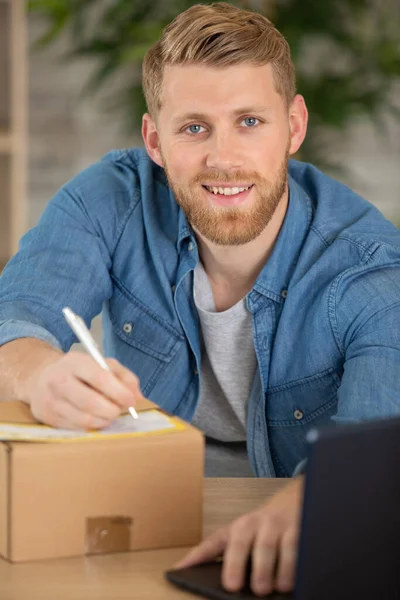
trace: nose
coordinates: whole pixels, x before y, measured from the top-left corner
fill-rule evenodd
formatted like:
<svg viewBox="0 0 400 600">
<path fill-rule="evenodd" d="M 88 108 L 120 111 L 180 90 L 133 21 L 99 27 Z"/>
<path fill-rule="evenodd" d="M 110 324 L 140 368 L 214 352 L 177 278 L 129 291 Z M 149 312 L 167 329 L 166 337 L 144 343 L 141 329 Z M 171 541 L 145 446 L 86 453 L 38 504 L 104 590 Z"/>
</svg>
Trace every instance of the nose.
<svg viewBox="0 0 400 600">
<path fill-rule="evenodd" d="M 238 146 L 238 141 L 232 133 L 225 132 L 213 135 L 209 140 L 209 145 L 206 162 L 208 169 L 229 170 L 242 167 L 245 162 Z"/>
</svg>

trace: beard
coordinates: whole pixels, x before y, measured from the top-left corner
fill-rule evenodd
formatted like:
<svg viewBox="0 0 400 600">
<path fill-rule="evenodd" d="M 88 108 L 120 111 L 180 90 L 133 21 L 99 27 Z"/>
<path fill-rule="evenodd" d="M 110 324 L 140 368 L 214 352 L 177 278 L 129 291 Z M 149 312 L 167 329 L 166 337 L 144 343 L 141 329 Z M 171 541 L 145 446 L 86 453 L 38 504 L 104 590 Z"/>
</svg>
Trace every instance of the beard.
<svg viewBox="0 0 400 600">
<path fill-rule="evenodd" d="M 288 174 L 289 150 L 288 146 L 281 164 L 273 180 L 270 181 L 262 177 L 255 171 L 237 171 L 233 174 L 215 170 L 209 170 L 199 174 L 186 184 L 173 179 L 170 175 L 167 163 L 163 156 L 163 163 L 169 184 L 188 221 L 194 229 L 211 242 L 220 246 L 238 246 L 246 244 L 257 238 L 266 228 L 275 212 L 286 190 Z M 255 185 L 251 192 L 255 196 L 248 207 L 222 207 L 212 205 L 205 197 L 199 186 L 210 181 L 217 183 L 230 183 L 251 182 Z"/>
</svg>

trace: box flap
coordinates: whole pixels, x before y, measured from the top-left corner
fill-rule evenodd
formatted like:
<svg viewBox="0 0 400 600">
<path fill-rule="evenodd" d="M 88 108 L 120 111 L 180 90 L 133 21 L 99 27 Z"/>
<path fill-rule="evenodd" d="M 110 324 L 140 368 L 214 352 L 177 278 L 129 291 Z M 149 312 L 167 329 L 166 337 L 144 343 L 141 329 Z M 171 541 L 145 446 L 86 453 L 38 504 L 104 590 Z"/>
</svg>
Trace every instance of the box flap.
<svg viewBox="0 0 400 600">
<path fill-rule="evenodd" d="M 38 422 L 32 414 L 28 405 L 21 401 L 0 401 L 0 422 L 7 423 L 32 424 L 37 424 Z M 156 404 L 149 400 L 145 399 L 138 402 L 136 406 L 137 412 L 142 412 L 147 410 L 160 408 Z"/>
</svg>

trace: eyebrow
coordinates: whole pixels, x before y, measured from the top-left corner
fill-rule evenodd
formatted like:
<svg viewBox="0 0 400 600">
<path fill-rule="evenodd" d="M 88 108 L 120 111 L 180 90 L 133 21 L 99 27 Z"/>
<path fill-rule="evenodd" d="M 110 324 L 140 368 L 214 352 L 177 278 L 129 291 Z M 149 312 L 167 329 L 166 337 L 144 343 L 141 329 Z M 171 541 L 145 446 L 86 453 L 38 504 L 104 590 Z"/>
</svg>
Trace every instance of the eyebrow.
<svg viewBox="0 0 400 600">
<path fill-rule="evenodd" d="M 245 106 L 234 110 L 229 114 L 234 117 L 244 114 L 251 114 L 255 113 L 259 114 L 272 113 L 274 108 L 267 106 Z M 207 120 L 211 117 L 205 113 L 195 112 L 190 112 L 179 115 L 173 119 L 173 123 L 177 124 L 183 121 L 190 120 L 198 120 L 200 121 Z"/>
</svg>

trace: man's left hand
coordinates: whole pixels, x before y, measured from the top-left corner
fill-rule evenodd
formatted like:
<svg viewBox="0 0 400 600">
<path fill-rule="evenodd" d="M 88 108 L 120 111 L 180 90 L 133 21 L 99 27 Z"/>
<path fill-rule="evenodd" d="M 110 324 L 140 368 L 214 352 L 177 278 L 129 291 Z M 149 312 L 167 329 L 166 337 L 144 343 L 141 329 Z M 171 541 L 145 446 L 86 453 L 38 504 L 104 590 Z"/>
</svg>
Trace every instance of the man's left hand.
<svg viewBox="0 0 400 600">
<path fill-rule="evenodd" d="M 189 552 L 187 556 L 174 567 L 182 568 L 213 560 L 223 555 L 222 585 L 229 591 L 238 591 L 244 586 L 247 562 L 251 555 L 252 567 L 250 586 L 253 592 L 258 595 L 265 595 L 273 591 L 287 592 L 294 588 L 295 570 L 296 566 L 301 510 L 303 498 L 304 476 L 299 476 L 289 483 L 262 507 L 239 518 L 230 525 L 217 531 Z"/>
</svg>

